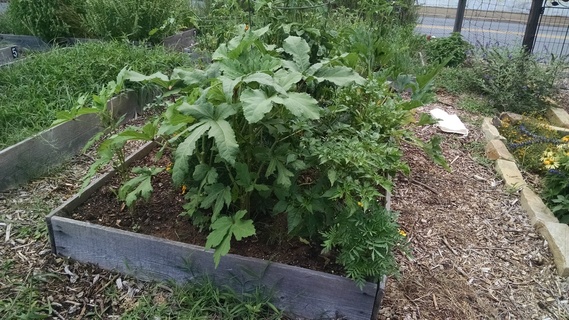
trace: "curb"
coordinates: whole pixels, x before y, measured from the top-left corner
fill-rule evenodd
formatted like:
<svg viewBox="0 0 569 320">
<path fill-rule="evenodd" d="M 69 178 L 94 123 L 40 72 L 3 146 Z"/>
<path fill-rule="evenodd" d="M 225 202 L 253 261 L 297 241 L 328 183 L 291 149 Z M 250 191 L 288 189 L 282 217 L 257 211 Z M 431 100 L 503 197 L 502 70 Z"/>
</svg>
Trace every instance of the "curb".
<svg viewBox="0 0 569 320">
<path fill-rule="evenodd" d="M 554 258 L 554 262 L 559 275 L 564 277 L 569 276 L 569 225 L 559 222 L 550 210 L 543 202 L 540 197 L 529 188 L 525 182 L 515 162 L 513 156 L 507 149 L 503 141 L 503 137 L 499 135 L 498 130 L 493 124 L 491 118 L 485 117 L 482 124 L 482 129 L 487 143 L 486 150 L 486 156 L 491 160 L 495 160 L 496 170 L 503 178 L 507 188 L 521 189 L 521 205 L 530 220 L 531 225 L 535 227 L 540 235 L 546 240 Z"/>
</svg>

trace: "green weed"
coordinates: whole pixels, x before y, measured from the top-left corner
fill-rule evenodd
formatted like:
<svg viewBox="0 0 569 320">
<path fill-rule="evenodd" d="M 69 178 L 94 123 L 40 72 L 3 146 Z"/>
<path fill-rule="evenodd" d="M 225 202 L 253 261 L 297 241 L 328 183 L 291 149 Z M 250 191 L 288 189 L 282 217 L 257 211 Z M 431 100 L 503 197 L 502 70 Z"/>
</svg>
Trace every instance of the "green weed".
<svg viewBox="0 0 569 320">
<path fill-rule="evenodd" d="M 484 97 L 478 97 L 471 94 L 463 94 L 458 102 L 457 107 L 463 110 L 478 114 L 489 116 L 495 114 L 495 111 Z"/>
<path fill-rule="evenodd" d="M 125 320 L 144 319 L 249 319 L 253 320 L 260 319 L 280 319 L 284 316 L 270 301 L 271 296 L 259 288 L 239 295 L 228 287 L 218 288 L 211 280 L 203 279 L 193 283 L 180 286 L 173 286 L 171 290 L 164 290 L 165 286 L 156 286 L 152 292 L 140 297 L 136 307 L 122 315 L 121 319 Z"/>
</svg>

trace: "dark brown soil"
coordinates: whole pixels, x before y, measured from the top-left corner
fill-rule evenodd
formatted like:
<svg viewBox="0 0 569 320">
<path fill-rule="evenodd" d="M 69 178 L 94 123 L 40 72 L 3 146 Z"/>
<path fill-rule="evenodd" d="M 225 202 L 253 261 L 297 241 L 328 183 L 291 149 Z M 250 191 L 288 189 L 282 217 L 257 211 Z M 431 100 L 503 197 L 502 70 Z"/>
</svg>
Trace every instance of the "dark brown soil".
<svg viewBox="0 0 569 320">
<path fill-rule="evenodd" d="M 188 216 L 184 215 L 183 205 L 185 201 L 182 190 L 173 186 L 170 174 L 165 170 L 154 177 L 152 182 L 154 191 L 149 201 L 142 200 L 132 208 L 126 208 L 123 202 L 118 201 L 116 193 L 120 185 L 119 179 L 116 175 L 111 182 L 96 192 L 82 205 L 76 209 L 72 218 L 101 225 L 201 246 L 205 246 L 207 235 L 207 229 L 202 232 L 192 224 Z M 287 224 L 286 217 L 282 214 L 274 218 L 268 217 L 255 223 L 257 234 L 238 242 L 233 239 L 230 253 L 272 261 L 335 274 L 343 274 L 342 267 L 334 263 L 331 257 L 321 255 L 321 246 L 317 243 L 306 244 L 298 237 L 288 237 L 287 232 Z M 153 152 L 148 157 L 135 163 L 135 166 L 153 165 L 165 167 L 169 164 L 168 157 L 164 157 L 156 164 L 148 163 L 154 160 Z"/>
</svg>

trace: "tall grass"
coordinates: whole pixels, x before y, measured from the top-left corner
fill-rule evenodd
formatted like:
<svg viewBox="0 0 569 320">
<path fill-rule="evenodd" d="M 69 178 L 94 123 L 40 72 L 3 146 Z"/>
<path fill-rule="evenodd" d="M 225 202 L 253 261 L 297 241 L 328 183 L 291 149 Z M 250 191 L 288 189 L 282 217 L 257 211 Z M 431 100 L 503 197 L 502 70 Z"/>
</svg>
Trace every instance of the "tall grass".
<svg viewBox="0 0 569 320">
<path fill-rule="evenodd" d="M 0 31 L 7 30 L 14 33 L 35 35 L 49 42 L 59 38 L 76 37 L 84 37 L 104 39 L 120 39 L 124 38 L 134 41 L 144 41 L 158 42 L 164 37 L 172 34 L 181 27 L 192 27 L 193 15 L 190 9 L 189 0 L 51 0 L 12 0 L 4 17 L 0 18 Z"/>
<path fill-rule="evenodd" d="M 22 62 L 0 69 L 0 148 L 6 147 L 48 127 L 54 119 L 56 111 L 71 108 L 80 94 L 98 92 L 101 86 L 114 78 L 123 67 L 127 65 L 138 71 L 149 74 L 158 71 L 168 72 L 177 66 L 191 63 L 187 55 L 171 52 L 161 47 L 148 49 L 119 42 L 89 42 L 69 48 L 64 48 L 41 54 L 34 54 Z"/>
</svg>

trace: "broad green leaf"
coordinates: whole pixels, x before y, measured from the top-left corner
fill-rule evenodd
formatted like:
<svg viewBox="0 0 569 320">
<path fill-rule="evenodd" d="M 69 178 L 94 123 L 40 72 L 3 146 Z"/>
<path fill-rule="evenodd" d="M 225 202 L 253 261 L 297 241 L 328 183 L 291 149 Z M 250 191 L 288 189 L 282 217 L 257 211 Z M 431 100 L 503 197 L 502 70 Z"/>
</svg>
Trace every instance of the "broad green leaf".
<svg viewBox="0 0 569 320">
<path fill-rule="evenodd" d="M 207 195 L 203 200 L 200 206 L 201 208 L 206 209 L 213 207 L 213 213 L 212 220 L 215 220 L 223 208 L 224 205 L 229 205 L 231 202 L 231 190 L 229 186 L 225 186 L 221 183 L 217 183 L 210 186 L 206 186 L 204 189 Z"/>
<path fill-rule="evenodd" d="M 201 136 L 207 132 L 211 127 L 206 123 L 201 122 L 189 128 L 191 132 L 187 138 L 181 143 L 177 146 L 175 153 L 175 161 L 174 165 L 172 169 L 172 178 L 175 184 L 179 185 L 183 184 L 184 180 L 187 176 L 189 172 L 188 160 L 193 154 L 196 147 L 196 143 Z"/>
<path fill-rule="evenodd" d="M 301 80 L 302 80 L 302 75 L 300 72 L 287 70 L 283 69 L 279 69 L 274 75 L 274 79 L 283 89 L 287 91 L 291 89 L 291 87 L 297 83 Z"/>
<path fill-rule="evenodd" d="M 276 164 L 277 172 L 277 176 L 276 183 L 282 186 L 286 187 L 290 187 L 292 183 L 290 178 L 294 176 L 294 174 L 290 171 L 279 161 L 277 161 Z"/>
<path fill-rule="evenodd" d="M 236 164 L 235 162 L 236 176 L 236 180 L 237 184 L 243 187 L 247 187 L 251 186 L 252 182 L 252 178 L 247 164 L 239 162 L 237 162 Z"/>
<path fill-rule="evenodd" d="M 296 209 L 292 209 L 287 212 L 287 217 L 288 233 L 293 235 L 297 228 L 301 225 L 303 221 L 301 213 Z"/>
<path fill-rule="evenodd" d="M 242 103 L 243 114 L 249 123 L 255 123 L 263 119 L 264 115 L 268 113 L 272 110 L 273 104 L 273 100 L 270 96 L 269 98 L 264 91 L 259 89 L 248 89 L 250 88 L 244 90 L 241 94 L 240 99 Z"/>
<path fill-rule="evenodd" d="M 211 168 L 209 165 L 205 164 L 199 164 L 195 166 L 192 178 L 197 181 L 200 181 L 204 179 Z"/>
<path fill-rule="evenodd" d="M 202 104 L 193 104 L 191 105 L 185 102 L 184 102 L 176 109 L 183 114 L 190 115 L 198 119 L 214 119 L 214 107 L 211 103 L 207 102 Z"/>
<path fill-rule="evenodd" d="M 132 169 L 132 172 L 139 175 L 124 183 L 119 190 L 118 194 L 119 198 L 125 201 L 127 206 L 129 207 L 140 197 L 148 200 L 153 190 L 151 183 L 151 177 L 163 171 L 165 169 L 161 168 L 136 167 Z"/>
<path fill-rule="evenodd" d="M 339 86 L 344 86 L 348 85 L 352 83 L 360 84 L 364 84 L 366 80 L 362 77 L 356 72 L 352 69 L 344 66 L 336 66 L 334 67 L 326 66 L 321 68 L 314 73 L 314 77 L 319 81 L 329 81 Z"/>
<path fill-rule="evenodd" d="M 205 248 L 208 249 L 216 247 L 221 244 L 224 239 L 230 231 L 231 227 L 233 223 L 231 217 L 224 216 L 219 218 L 212 223 L 211 227 L 213 231 L 208 235 L 206 243 Z"/>
<path fill-rule="evenodd" d="M 221 257 L 229 253 L 230 247 L 231 238 L 231 234 L 228 234 L 223 240 L 221 244 L 220 245 L 216 247 L 214 254 L 214 261 L 215 265 L 216 269 L 219 264 Z"/>
<path fill-rule="evenodd" d="M 287 97 L 281 99 L 281 101 L 277 101 L 284 105 L 286 109 L 299 118 L 318 119 L 320 118 L 320 108 L 319 108 L 316 100 L 306 93 L 302 93 L 290 92 Z"/>
<path fill-rule="evenodd" d="M 225 216 L 214 221 L 211 226 L 212 232 L 208 235 L 205 248 L 207 249 L 211 248 L 215 248 L 214 256 L 214 260 L 216 267 L 218 266 L 221 256 L 225 255 L 229 252 L 231 239 L 234 236 L 236 240 L 240 241 L 241 239 L 255 234 L 255 230 L 252 219 L 242 220 L 247 211 L 244 210 L 239 210 L 232 218 Z"/>
<path fill-rule="evenodd" d="M 244 78 L 243 79 L 242 81 L 246 83 L 255 82 L 256 82 L 263 85 L 269 86 L 273 88 L 279 93 L 286 95 L 286 90 L 277 83 L 275 81 L 271 76 L 265 73 L 261 72 L 256 72 Z"/>
<path fill-rule="evenodd" d="M 186 69 L 176 68 L 174 69 L 171 78 L 174 79 L 179 79 L 183 81 L 185 85 L 190 86 L 197 85 L 201 85 L 205 83 L 211 79 L 217 77 L 219 74 L 219 66 L 214 66 L 216 67 L 211 67 L 204 71 L 199 69 L 185 70 Z"/>
<path fill-rule="evenodd" d="M 248 219 L 249 220 L 242 220 L 242 217 L 241 217 L 237 219 L 238 212 L 235 217 L 234 220 L 234 224 L 232 228 L 232 232 L 235 237 L 235 239 L 239 241 L 246 237 L 248 237 L 254 235 L 256 231 L 252 220 Z M 239 211 L 245 213 L 244 210 Z"/>
<path fill-rule="evenodd" d="M 232 128 L 230 124 L 225 120 L 209 120 L 206 122 L 210 125 L 210 129 L 208 133 L 209 137 L 214 138 L 220 156 L 232 165 L 235 163 L 235 158 L 238 151 L 239 144 L 238 146 L 235 136 L 235 133 Z"/>
<path fill-rule="evenodd" d="M 307 42 L 303 38 L 295 36 L 290 36 L 283 41 L 283 47 L 284 51 L 292 56 L 293 60 L 298 67 L 300 72 L 303 72 L 309 68 L 310 66 L 309 56 L 310 48 Z"/>
<path fill-rule="evenodd" d="M 330 180 L 330 185 L 333 186 L 335 181 L 336 181 L 337 173 L 335 170 L 330 169 L 327 174 L 328 176 L 329 182 Z"/>
<path fill-rule="evenodd" d="M 129 80 L 133 82 L 151 82 L 159 85 L 164 88 L 169 88 L 178 81 L 176 80 L 170 80 L 164 73 L 158 72 L 152 74 L 148 76 L 142 74 L 131 70 L 125 71 L 124 78 L 125 80 Z"/>
</svg>

